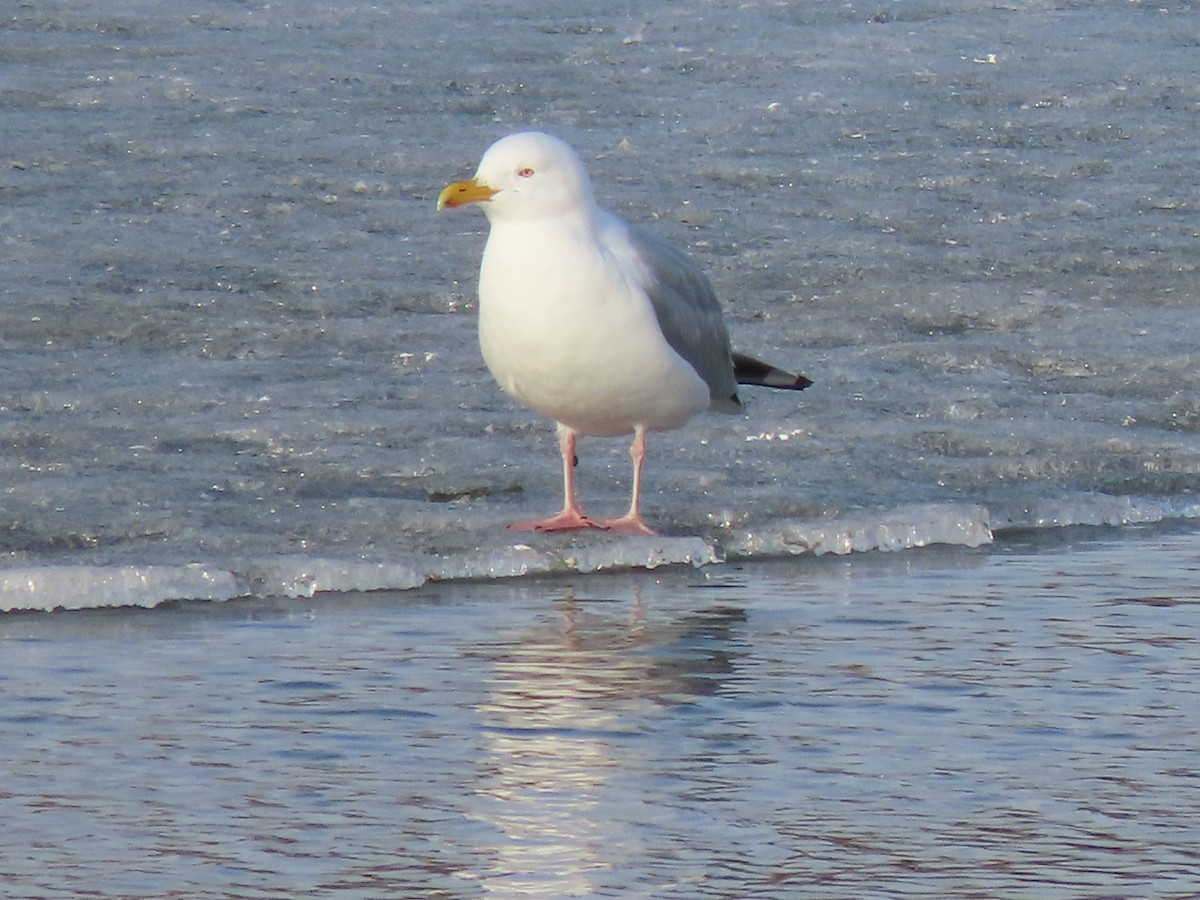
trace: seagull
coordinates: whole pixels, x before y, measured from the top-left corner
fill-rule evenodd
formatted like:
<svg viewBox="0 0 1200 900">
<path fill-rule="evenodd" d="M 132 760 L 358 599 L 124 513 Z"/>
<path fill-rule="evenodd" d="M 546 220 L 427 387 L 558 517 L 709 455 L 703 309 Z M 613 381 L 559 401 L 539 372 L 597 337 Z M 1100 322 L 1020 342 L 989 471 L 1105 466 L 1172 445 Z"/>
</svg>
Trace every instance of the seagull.
<svg viewBox="0 0 1200 900">
<path fill-rule="evenodd" d="M 490 224 L 479 276 L 479 338 L 484 361 L 500 387 L 519 403 L 556 422 L 563 469 L 564 508 L 548 518 L 510 524 L 512 530 L 545 532 L 596 529 L 622 534 L 656 535 L 640 514 L 640 499 L 647 432 L 678 429 L 704 409 L 736 414 L 743 408 L 736 389 L 740 383 L 800 391 L 813 382 L 732 350 L 720 306 L 706 275 L 685 254 L 667 242 L 598 208 L 583 161 L 565 141 L 541 132 L 521 132 L 502 137 L 485 152 L 473 178 L 448 184 L 437 199 L 437 210 L 479 205 Z M 632 497 L 628 512 L 616 519 L 586 517 L 577 499 L 574 476 L 577 437 L 632 435 Z"/>
</svg>

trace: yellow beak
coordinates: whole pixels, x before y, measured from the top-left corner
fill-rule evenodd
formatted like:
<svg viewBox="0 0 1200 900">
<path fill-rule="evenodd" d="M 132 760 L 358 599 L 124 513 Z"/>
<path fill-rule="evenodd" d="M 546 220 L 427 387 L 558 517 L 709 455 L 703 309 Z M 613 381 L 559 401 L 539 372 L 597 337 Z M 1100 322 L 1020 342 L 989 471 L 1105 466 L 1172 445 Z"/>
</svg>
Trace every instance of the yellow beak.
<svg viewBox="0 0 1200 900">
<path fill-rule="evenodd" d="M 475 177 L 469 180 L 451 183 L 444 188 L 438 197 L 437 209 L 454 208 L 466 205 L 488 201 L 499 191 L 480 182 Z"/>
</svg>

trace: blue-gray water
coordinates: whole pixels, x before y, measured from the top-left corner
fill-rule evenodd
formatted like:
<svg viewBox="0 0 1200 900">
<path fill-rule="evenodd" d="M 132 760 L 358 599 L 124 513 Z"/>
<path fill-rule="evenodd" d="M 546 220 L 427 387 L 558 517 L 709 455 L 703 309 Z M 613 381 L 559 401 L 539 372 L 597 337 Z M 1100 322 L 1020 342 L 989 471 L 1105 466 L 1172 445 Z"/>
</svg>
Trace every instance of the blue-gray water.
<svg viewBox="0 0 1200 900">
<path fill-rule="evenodd" d="M 464 585 L 309 601 L 198 603 L 161 609 L 13 614 L 0 619 L 1 849 L 8 897 L 555 896 L 716 897 L 1193 897 L 1200 889 L 1200 685 L 1200 533 L 1085 534 L 1063 541 L 804 560 L 717 570 Z"/>
</svg>

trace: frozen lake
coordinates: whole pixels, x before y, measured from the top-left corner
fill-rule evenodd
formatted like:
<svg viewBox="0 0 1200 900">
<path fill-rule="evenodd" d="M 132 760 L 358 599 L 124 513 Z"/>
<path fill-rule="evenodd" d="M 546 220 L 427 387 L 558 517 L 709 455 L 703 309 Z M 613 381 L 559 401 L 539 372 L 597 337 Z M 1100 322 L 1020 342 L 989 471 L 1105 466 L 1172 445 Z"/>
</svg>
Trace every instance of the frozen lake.
<svg viewBox="0 0 1200 900">
<path fill-rule="evenodd" d="M 1195 148 L 1200 96 L 1200 19 L 1187 2 L 724 2 L 432 4 L 47 0 L 0 9 L 0 247 L 0 692 L 0 851 L 11 896 L 572 896 L 1194 896 L 1200 889 L 1197 664 L 1200 450 L 1199 192 Z M 475 341 L 475 283 L 485 224 L 480 214 L 435 214 L 435 196 L 502 134 L 530 127 L 555 132 L 581 151 L 602 204 L 684 246 L 712 277 L 737 347 L 806 373 L 817 383 L 798 397 L 747 391 L 744 417 L 707 417 L 650 441 L 643 510 L 664 538 L 520 536 L 503 527 L 556 509 L 560 480 L 551 425 L 512 405 L 490 380 Z M 621 511 L 629 492 L 625 440 L 581 442 L 580 493 L 599 515 Z"/>
<path fill-rule="evenodd" d="M 1007 526 L 1150 521 L 1195 516 L 1200 424 L 1196 273 L 1200 227 L 1194 171 L 1200 23 L 1187 4 L 936 3 L 659 4 L 604 13 L 558 3 L 402 8 L 364 4 L 200 2 L 184 12 L 141 0 L 24 5 L 4 16 L 0 53 L 6 128 L 0 211 L 6 266 L 0 310 L 1 607 L 41 607 L 410 586 L 434 579 L 925 544 L 977 544 Z M 540 538 L 519 549 L 502 525 L 556 508 L 559 476 L 551 427 L 504 398 L 484 369 L 475 339 L 474 286 L 485 221 L 478 213 L 434 214 L 439 187 L 468 173 L 497 135 L 532 126 L 556 132 L 580 148 L 604 204 L 690 249 L 725 301 L 735 345 L 810 374 L 817 384 L 799 397 L 749 391 L 745 417 L 709 417 L 651 440 L 645 512 L 673 539 L 657 543 Z M 620 511 L 629 490 L 625 441 L 583 441 L 580 491 L 597 514 Z"/>
</svg>

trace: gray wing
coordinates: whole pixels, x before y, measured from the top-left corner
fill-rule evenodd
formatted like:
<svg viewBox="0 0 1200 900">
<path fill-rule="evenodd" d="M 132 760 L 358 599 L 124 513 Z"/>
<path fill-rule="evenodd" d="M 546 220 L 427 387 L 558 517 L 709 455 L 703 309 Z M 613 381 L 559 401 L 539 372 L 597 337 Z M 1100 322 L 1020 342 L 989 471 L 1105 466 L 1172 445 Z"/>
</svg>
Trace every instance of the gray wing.
<svg viewBox="0 0 1200 900">
<path fill-rule="evenodd" d="M 648 282 L 645 286 L 664 337 L 670 346 L 697 371 L 709 387 L 712 410 L 736 412 L 742 408 L 737 392 L 730 342 L 719 302 L 706 276 L 685 254 L 669 243 L 644 230 L 625 225 L 634 248 L 648 275 Z"/>
</svg>

